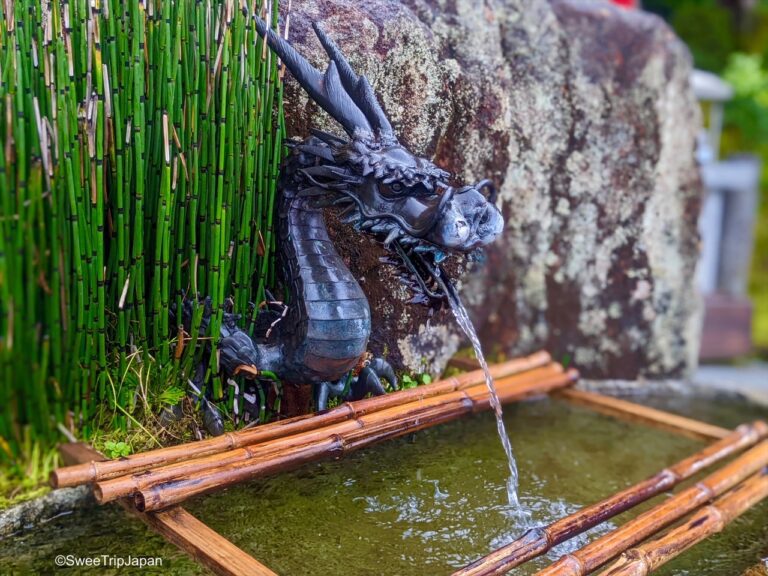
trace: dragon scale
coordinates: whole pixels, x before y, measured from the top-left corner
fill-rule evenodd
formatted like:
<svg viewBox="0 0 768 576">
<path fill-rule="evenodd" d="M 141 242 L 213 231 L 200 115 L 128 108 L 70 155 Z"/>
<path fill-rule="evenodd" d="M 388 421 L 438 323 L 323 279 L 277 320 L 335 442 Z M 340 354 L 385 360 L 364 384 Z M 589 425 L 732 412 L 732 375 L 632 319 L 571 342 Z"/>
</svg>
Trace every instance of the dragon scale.
<svg viewBox="0 0 768 576">
<path fill-rule="evenodd" d="M 284 330 L 284 365 L 277 370 L 288 380 L 310 382 L 336 381 L 356 367 L 366 350 L 371 328 L 371 316 L 368 302 L 361 288 L 337 252 L 328 234 L 322 210 L 312 197 L 301 197 L 289 184 L 282 188 L 278 209 L 278 256 L 282 264 L 283 280 L 288 289 L 290 306 L 287 317 L 281 322 L 289 330 Z"/>
</svg>

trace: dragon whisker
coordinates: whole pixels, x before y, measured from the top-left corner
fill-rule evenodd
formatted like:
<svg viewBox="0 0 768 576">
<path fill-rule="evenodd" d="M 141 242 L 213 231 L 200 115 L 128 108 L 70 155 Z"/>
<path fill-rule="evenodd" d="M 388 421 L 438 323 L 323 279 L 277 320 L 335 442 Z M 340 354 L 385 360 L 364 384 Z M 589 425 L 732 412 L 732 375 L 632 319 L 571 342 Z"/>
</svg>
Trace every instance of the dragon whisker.
<svg viewBox="0 0 768 576">
<path fill-rule="evenodd" d="M 476 190 L 480 191 L 484 188 L 489 188 L 489 193 L 487 197 L 490 203 L 495 204 L 498 195 L 498 191 L 490 179 L 483 179 L 474 186 Z"/>
<path fill-rule="evenodd" d="M 368 210 L 363 201 L 350 191 L 341 189 L 337 191 L 346 195 L 355 201 L 362 216 L 367 220 L 371 220 L 380 218 L 392 220 L 408 234 L 414 237 L 419 238 L 425 236 L 435 225 L 439 217 L 440 211 L 438 210 L 431 216 L 424 226 L 416 228 L 410 225 L 400 216 L 394 213 L 382 212 L 375 212 Z"/>
<path fill-rule="evenodd" d="M 446 299 L 446 295 L 432 290 L 427 286 L 427 282 L 422 276 L 417 267 L 414 263 L 410 256 L 400 244 L 396 240 L 393 244 L 395 250 L 408 270 L 416 280 L 420 290 L 430 299 L 438 301 Z M 425 268 L 432 279 L 439 282 L 436 274 L 433 270 L 420 255 L 414 253 L 414 257 L 418 259 L 420 265 Z"/>
</svg>

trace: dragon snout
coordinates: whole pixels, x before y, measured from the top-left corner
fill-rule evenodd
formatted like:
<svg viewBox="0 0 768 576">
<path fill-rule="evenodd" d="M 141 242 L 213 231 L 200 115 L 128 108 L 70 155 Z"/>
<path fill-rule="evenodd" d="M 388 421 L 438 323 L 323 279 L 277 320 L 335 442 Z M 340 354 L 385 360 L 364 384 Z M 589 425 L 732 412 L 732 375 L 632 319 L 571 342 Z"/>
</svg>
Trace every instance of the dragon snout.
<svg viewBox="0 0 768 576">
<path fill-rule="evenodd" d="M 446 249 L 451 250 L 461 251 L 465 250 L 470 242 L 470 238 L 472 230 L 470 223 L 464 217 L 459 216 L 451 218 L 442 218 L 435 230 L 437 239 L 435 243 Z"/>
<path fill-rule="evenodd" d="M 496 192 L 489 181 L 483 181 L 474 186 L 468 186 L 454 194 L 443 210 L 433 232 L 432 242 L 448 250 L 459 252 L 469 252 L 491 243 L 500 236 L 504 228 L 504 220 L 502 214 L 495 204 Z M 490 188 L 487 198 L 482 192 L 486 188 Z"/>
</svg>

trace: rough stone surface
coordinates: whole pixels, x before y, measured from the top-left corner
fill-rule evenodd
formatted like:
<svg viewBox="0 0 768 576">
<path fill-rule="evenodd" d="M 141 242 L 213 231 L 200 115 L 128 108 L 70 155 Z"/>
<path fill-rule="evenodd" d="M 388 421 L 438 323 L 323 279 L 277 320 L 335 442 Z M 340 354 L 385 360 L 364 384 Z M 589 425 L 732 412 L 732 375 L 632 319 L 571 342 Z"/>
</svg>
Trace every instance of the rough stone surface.
<svg viewBox="0 0 768 576">
<path fill-rule="evenodd" d="M 414 151 L 431 156 L 463 182 L 489 177 L 499 186 L 507 227 L 504 237 L 489 250 L 487 263 L 464 274 L 461 289 L 488 349 L 518 354 L 546 346 L 558 359 L 567 356 L 586 376 L 620 378 L 680 376 L 694 367 L 698 349 L 699 306 L 692 284 L 698 245 L 696 227 L 701 187 L 693 156 L 698 110 L 688 82 L 691 65 L 687 50 L 662 21 L 651 15 L 621 10 L 599 1 L 553 0 L 488 0 L 480 4 L 466 0 L 306 0 L 293 6 L 291 40 L 319 68 L 327 61 L 309 26 L 315 20 L 339 43 L 356 69 L 368 76 L 402 141 Z M 384 252 L 375 242 L 335 225 L 336 239 L 369 296 L 373 312 L 372 349 L 415 371 L 439 372 L 461 341 L 448 310 L 431 315 L 426 308 L 406 304 L 409 294 L 396 269 L 379 261 Z M 286 109 L 290 135 L 300 137 L 312 126 L 339 130 L 293 82 L 288 83 Z"/>
<path fill-rule="evenodd" d="M 692 383 L 698 387 L 721 391 L 730 391 L 740 395 L 755 404 L 768 407 L 768 362 L 757 362 L 735 365 L 708 365 L 702 366 L 693 374 Z"/>
<path fill-rule="evenodd" d="M 64 488 L 52 491 L 45 495 L 26 502 L 21 503 L 0 512 L 0 539 L 7 537 L 24 530 L 32 528 L 59 515 L 71 512 L 75 509 L 96 504 L 91 491 L 86 485 L 74 488 Z"/>
</svg>

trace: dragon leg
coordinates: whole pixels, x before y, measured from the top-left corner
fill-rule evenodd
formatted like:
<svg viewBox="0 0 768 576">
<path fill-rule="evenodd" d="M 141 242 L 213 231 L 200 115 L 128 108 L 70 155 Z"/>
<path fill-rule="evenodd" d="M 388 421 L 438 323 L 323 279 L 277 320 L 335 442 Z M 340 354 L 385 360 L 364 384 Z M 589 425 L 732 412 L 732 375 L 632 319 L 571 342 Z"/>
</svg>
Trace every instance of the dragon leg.
<svg viewBox="0 0 768 576">
<path fill-rule="evenodd" d="M 347 378 L 345 377 L 335 382 L 322 382 L 314 385 L 315 406 L 317 411 L 327 410 L 329 398 L 334 398 L 343 397 L 345 391 Z"/>
<path fill-rule="evenodd" d="M 381 358 L 375 358 L 366 366 L 362 368 L 358 376 L 354 378 L 351 387 L 350 394 L 348 399 L 353 400 L 357 400 L 363 398 L 369 393 L 374 396 L 383 395 L 386 391 L 382 383 L 382 379 L 389 383 L 390 387 L 394 390 L 398 390 L 398 381 L 394 371 L 390 364 Z"/>
</svg>

